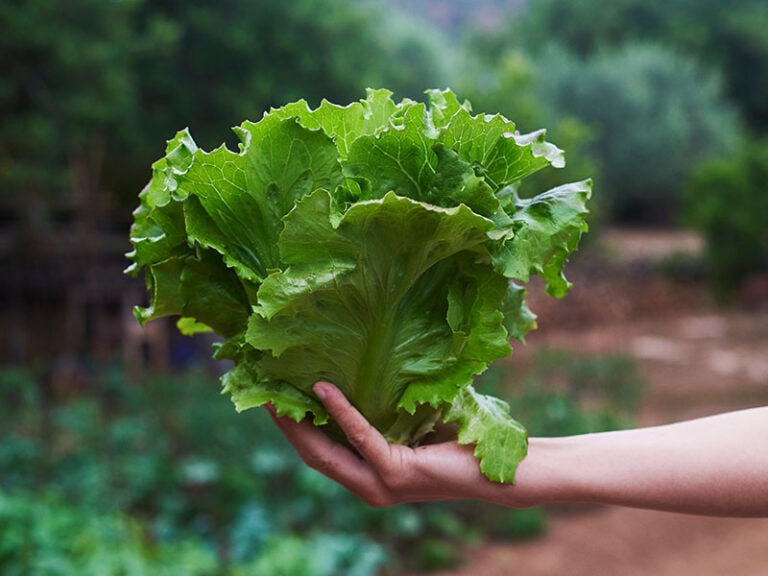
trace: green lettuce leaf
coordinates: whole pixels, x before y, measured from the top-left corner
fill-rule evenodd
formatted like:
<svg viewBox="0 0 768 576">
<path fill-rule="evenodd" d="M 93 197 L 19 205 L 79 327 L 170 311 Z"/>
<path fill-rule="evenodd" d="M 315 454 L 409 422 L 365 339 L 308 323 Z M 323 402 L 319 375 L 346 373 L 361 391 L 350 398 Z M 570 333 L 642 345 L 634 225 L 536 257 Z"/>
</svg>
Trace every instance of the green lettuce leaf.
<svg viewBox="0 0 768 576">
<path fill-rule="evenodd" d="M 510 416 L 508 404 L 495 397 L 478 394 L 472 386 L 467 386 L 446 411 L 443 417 L 446 422 L 458 424 L 458 441 L 462 444 L 475 444 L 474 454 L 479 459 L 481 472 L 488 477 L 500 482 L 513 482 L 518 464 L 527 454 L 527 433 L 524 427 Z"/>
<path fill-rule="evenodd" d="M 491 361 L 510 353 L 499 307 L 506 294 L 506 281 L 493 274 L 491 265 L 474 262 L 493 223 L 462 206 L 445 210 L 390 193 L 381 199 L 354 204 L 335 224 L 331 218 L 331 198 L 325 190 L 303 199 L 285 219 L 285 229 L 280 242 L 286 269 L 272 273 L 262 284 L 245 339 L 251 347 L 272 352 L 260 360 L 260 373 L 275 381 L 287 381 L 308 394 L 318 378 L 336 383 L 374 425 L 386 433 L 398 419 L 397 404 L 408 387 L 442 391 L 440 398 L 451 398 Z M 469 291 L 483 275 L 483 282 L 500 284 L 494 292 L 484 285 Z"/>
<path fill-rule="evenodd" d="M 416 445 L 439 420 L 458 424 L 458 442 L 473 444 L 483 472 L 492 480 L 509 483 L 526 450 L 526 430 L 512 419 L 504 401 L 476 393 L 473 384 L 476 376 L 511 351 L 510 339 L 522 340 L 537 320 L 526 304 L 524 285 L 533 273 L 543 277 L 552 296 L 562 297 L 570 287 L 561 270 L 584 232 L 590 182 L 571 183 L 524 200 L 515 193 L 520 180 L 547 166 L 563 166 L 562 151 L 545 140 L 543 131 L 521 136 L 511 121 L 499 115 L 476 115 L 449 90 L 429 90 L 426 102 L 394 101 L 388 90 L 369 90 L 365 99 L 342 107 L 324 100 L 315 110 L 302 100 L 267 112 L 259 122 L 245 122 L 235 130 L 241 142 L 235 152 L 223 146 L 210 152 L 199 149 L 186 129 L 169 141 L 165 156 L 153 164 L 152 179 L 140 194 L 132 228 L 129 274 L 144 272 L 151 303 L 134 311 L 140 322 L 174 315 L 183 334 L 212 331 L 221 336 L 214 357 L 235 361 L 221 381 L 239 411 L 271 403 L 279 413 L 299 421 L 309 415 L 333 436 L 333 424 L 311 389 L 316 380 L 328 380 L 339 386 L 355 406 L 392 442 Z"/>
<path fill-rule="evenodd" d="M 561 272 L 569 255 L 577 248 L 581 235 L 588 229 L 585 219 L 587 212 L 586 203 L 591 194 L 591 181 L 585 181 L 563 185 L 529 199 L 520 199 L 512 189 L 507 197 L 508 206 L 502 216 L 496 219 L 500 231 L 506 232 L 499 244 L 490 250 L 494 264 L 503 275 L 513 280 L 527 282 L 532 274 L 539 274 L 547 281 L 547 293 L 556 297 L 563 297 L 572 286 Z"/>
</svg>

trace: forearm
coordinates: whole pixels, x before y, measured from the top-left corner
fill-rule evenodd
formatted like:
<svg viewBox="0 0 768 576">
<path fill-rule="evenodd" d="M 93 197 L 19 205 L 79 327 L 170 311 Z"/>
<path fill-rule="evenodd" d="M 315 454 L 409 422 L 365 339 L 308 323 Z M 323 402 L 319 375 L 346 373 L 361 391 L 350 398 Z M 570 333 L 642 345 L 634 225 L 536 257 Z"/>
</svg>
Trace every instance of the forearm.
<svg viewBox="0 0 768 576">
<path fill-rule="evenodd" d="M 489 494 L 488 499 L 500 504 L 517 505 L 521 502 L 590 502 L 700 514 L 739 516 L 768 516 L 768 408 L 759 408 L 656 427 L 561 438 L 532 439 L 528 456 L 519 467 L 516 485 Z"/>
</svg>

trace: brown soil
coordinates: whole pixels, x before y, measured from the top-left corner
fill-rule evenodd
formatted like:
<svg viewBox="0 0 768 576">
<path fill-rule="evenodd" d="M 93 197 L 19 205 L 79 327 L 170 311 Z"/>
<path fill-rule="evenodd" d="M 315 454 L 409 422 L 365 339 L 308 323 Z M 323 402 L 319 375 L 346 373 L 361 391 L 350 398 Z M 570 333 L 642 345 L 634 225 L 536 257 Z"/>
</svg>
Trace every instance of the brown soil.
<svg viewBox="0 0 768 576">
<path fill-rule="evenodd" d="M 554 347 L 594 354 L 623 351 L 636 359 L 647 386 L 638 420 L 640 425 L 660 424 L 730 410 L 768 404 L 768 303 L 764 298 L 748 309 L 721 310 L 713 306 L 699 278 L 672 278 L 658 273 L 658 263 L 672 254 L 696 252 L 701 245 L 689 236 L 611 233 L 602 248 L 588 250 L 592 254 L 573 264 L 569 277 L 576 286 L 564 301 L 555 302 L 532 290 L 531 307 L 538 313 L 540 328 L 514 356 L 519 363 L 539 348 Z M 434 574 L 441 576 L 500 575 L 551 576 L 649 575 L 660 576 L 763 576 L 768 574 L 768 519 L 720 519 L 614 507 L 575 507 L 553 510 L 545 537 L 522 543 L 487 542 L 469 550 L 462 568 Z"/>
</svg>

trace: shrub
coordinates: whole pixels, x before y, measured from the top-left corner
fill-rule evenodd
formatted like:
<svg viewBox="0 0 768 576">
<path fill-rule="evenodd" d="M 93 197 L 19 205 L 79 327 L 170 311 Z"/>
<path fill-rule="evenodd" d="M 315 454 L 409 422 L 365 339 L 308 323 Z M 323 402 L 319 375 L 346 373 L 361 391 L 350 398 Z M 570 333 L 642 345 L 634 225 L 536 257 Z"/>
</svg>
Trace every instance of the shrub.
<svg viewBox="0 0 768 576">
<path fill-rule="evenodd" d="M 712 161 L 700 167 L 693 175 L 687 187 L 685 212 L 688 223 L 702 232 L 706 241 L 706 255 L 711 283 L 716 297 L 722 302 L 728 300 L 750 276 L 768 272 L 768 225 L 766 225 L 768 212 L 768 140 L 748 143 L 735 158 Z"/>
<path fill-rule="evenodd" d="M 213 576 L 218 573 L 216 555 L 197 541 L 187 540 L 168 544 L 148 541 L 139 524 L 120 515 L 94 514 L 91 510 L 65 505 L 57 497 L 21 494 L 6 494 L 0 491 L 0 564 L 3 576 L 163 576 L 182 574 L 189 576 Z"/>
<path fill-rule="evenodd" d="M 537 62 L 543 71 L 538 92 L 550 117 L 545 119 L 545 125 L 555 125 L 562 117 L 577 117 L 593 129 L 592 149 L 598 160 L 600 172 L 596 179 L 596 200 L 604 205 L 611 219 L 626 222 L 675 222 L 684 186 L 694 166 L 701 161 L 733 150 L 739 140 L 740 130 L 736 113 L 721 95 L 719 79 L 702 69 L 691 60 L 658 45 L 630 44 L 617 51 L 601 53 L 591 58 L 581 59 L 561 50 L 553 49 L 542 54 Z"/>
</svg>

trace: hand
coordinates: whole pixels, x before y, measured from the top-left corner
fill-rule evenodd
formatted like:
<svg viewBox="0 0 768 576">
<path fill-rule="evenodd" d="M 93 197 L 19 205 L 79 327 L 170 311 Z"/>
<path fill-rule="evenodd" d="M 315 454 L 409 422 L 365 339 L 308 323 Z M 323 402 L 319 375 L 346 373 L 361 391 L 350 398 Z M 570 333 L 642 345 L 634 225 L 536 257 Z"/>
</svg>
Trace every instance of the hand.
<svg viewBox="0 0 768 576">
<path fill-rule="evenodd" d="M 306 464 L 341 484 L 372 506 L 388 506 L 406 502 L 467 499 L 492 499 L 495 494 L 510 487 L 489 481 L 481 474 L 471 446 L 461 446 L 455 440 L 415 448 L 390 444 L 347 400 L 337 387 L 321 381 L 314 386 L 315 393 L 345 434 L 357 453 L 333 441 L 309 421 L 297 423 L 289 418 L 277 417 L 270 408 L 273 418 Z"/>
</svg>

